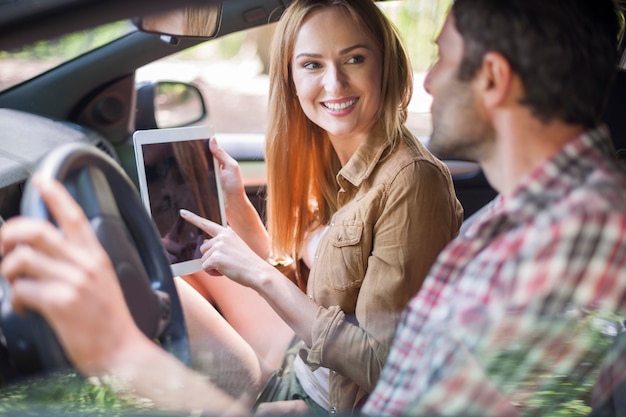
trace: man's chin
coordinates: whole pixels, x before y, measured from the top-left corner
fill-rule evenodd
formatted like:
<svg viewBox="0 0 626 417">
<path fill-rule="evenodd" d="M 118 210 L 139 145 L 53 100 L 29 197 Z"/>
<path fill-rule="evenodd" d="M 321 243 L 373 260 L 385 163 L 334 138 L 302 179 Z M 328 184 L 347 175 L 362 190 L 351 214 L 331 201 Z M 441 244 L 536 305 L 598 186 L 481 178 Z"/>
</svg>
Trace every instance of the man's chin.
<svg viewBox="0 0 626 417">
<path fill-rule="evenodd" d="M 431 152 L 436 156 L 441 159 L 458 159 L 458 149 L 455 149 L 455 146 L 447 141 L 441 139 L 433 135 L 430 139 L 428 143 L 428 147 Z"/>
<path fill-rule="evenodd" d="M 475 156 L 477 146 L 472 144 L 457 142 L 436 136 L 438 135 L 433 134 L 428 143 L 428 150 L 440 159 L 457 160 L 475 162 L 479 162 Z"/>
</svg>

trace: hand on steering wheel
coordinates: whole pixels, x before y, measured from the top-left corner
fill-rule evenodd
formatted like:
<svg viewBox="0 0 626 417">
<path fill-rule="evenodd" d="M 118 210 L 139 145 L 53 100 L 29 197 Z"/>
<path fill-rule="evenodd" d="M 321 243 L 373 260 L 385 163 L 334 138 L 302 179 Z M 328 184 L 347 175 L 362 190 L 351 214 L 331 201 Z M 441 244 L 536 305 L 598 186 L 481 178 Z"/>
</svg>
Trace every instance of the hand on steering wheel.
<svg viewBox="0 0 626 417">
<path fill-rule="evenodd" d="M 0 233 L 4 258 L 2 270 L 13 289 L 5 285 L 5 294 L 0 312 L 1 325 L 9 352 L 17 365 L 27 371 L 54 370 L 68 365 L 65 353 L 80 368 L 86 357 L 95 357 L 132 336 L 137 328 L 147 337 L 155 340 L 185 363 L 189 361 L 188 341 L 182 312 L 167 259 L 158 234 L 129 179 L 111 158 L 90 146 L 73 144 L 58 149 L 46 157 L 37 168 L 38 186 L 28 183 L 22 202 L 22 216 L 8 221 Z M 61 349 L 55 336 L 41 316 L 48 320 L 65 349 Z M 30 311 L 25 316 L 13 313 L 26 309 Z M 58 224 L 58 230 L 49 221 Z"/>
</svg>

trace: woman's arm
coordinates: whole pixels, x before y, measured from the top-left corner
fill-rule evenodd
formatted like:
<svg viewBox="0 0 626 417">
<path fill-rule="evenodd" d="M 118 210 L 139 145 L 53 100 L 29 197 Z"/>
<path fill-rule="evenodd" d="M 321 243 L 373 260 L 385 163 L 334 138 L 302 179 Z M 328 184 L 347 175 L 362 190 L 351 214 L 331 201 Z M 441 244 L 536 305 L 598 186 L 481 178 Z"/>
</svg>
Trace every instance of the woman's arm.
<svg viewBox="0 0 626 417">
<path fill-rule="evenodd" d="M 242 177 L 238 163 L 219 146 L 215 138 L 212 138 L 209 143 L 210 149 L 220 165 L 220 172 L 219 176 L 224 196 L 226 215 L 229 225 L 257 255 L 264 259 L 268 259 L 270 253 L 269 236 L 260 216 L 246 195 Z"/>
</svg>

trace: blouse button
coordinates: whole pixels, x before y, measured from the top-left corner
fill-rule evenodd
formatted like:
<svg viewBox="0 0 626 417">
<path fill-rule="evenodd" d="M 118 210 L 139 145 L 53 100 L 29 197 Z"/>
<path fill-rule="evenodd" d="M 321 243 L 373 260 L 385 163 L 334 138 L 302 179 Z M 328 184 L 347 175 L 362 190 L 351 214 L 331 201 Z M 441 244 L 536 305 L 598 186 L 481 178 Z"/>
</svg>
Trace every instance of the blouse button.
<svg viewBox="0 0 626 417">
<path fill-rule="evenodd" d="M 338 233 L 337 238 L 338 241 L 341 241 L 342 239 L 342 233 Z"/>
</svg>

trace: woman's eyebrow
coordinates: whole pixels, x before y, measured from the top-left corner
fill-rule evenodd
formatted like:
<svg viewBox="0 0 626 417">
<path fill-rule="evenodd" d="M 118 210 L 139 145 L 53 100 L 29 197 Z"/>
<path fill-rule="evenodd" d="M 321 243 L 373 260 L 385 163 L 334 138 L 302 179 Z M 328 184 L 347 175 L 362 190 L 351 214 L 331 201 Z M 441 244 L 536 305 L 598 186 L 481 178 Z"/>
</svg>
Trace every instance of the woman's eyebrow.
<svg viewBox="0 0 626 417">
<path fill-rule="evenodd" d="M 303 57 L 310 58 L 321 58 L 322 56 L 321 54 L 309 53 L 301 53 L 295 56 L 296 59 Z"/>
<path fill-rule="evenodd" d="M 340 54 L 346 54 L 352 52 L 353 50 L 362 48 L 365 49 L 371 49 L 370 47 L 364 44 L 358 44 L 351 46 L 340 51 Z"/>
<path fill-rule="evenodd" d="M 364 44 L 357 44 L 343 49 L 339 51 L 339 55 L 344 55 L 349 53 L 356 49 L 358 49 L 362 48 L 370 50 L 371 48 Z M 296 55 L 296 59 L 303 57 L 310 58 L 321 58 L 323 54 L 311 53 L 304 52 Z"/>
</svg>

